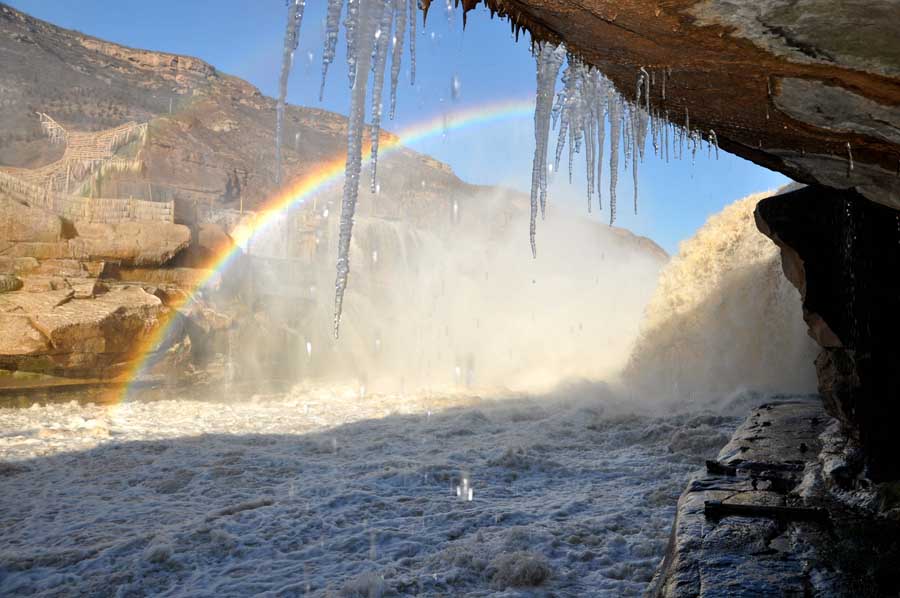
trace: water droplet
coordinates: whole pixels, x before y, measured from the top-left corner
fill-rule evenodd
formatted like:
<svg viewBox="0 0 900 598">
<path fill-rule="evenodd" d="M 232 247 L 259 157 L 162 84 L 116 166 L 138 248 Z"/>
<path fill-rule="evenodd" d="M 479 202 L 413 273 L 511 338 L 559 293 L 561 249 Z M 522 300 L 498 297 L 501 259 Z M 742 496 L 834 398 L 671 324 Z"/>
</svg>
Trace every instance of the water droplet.
<svg viewBox="0 0 900 598">
<path fill-rule="evenodd" d="M 454 73 L 451 79 L 451 100 L 456 101 L 459 99 L 461 90 L 461 82 L 460 78 L 458 74 Z"/>
</svg>

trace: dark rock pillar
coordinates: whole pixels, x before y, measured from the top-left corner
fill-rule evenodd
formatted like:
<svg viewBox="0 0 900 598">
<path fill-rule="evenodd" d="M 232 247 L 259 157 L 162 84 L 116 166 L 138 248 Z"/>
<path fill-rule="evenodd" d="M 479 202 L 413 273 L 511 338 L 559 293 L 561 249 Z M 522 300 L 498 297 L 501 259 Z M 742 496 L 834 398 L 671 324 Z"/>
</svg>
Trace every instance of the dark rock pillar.
<svg viewBox="0 0 900 598">
<path fill-rule="evenodd" d="M 762 200 L 757 206 L 755 215 L 758 228 L 780 247 L 784 272 L 802 294 L 804 316 L 811 335 L 823 349 L 816 361 L 819 389 L 827 411 L 842 422 L 845 431 L 861 445 L 865 453 L 868 477 L 875 481 L 900 479 L 900 361 L 900 212 L 866 200 L 855 192 L 811 186 Z"/>
</svg>

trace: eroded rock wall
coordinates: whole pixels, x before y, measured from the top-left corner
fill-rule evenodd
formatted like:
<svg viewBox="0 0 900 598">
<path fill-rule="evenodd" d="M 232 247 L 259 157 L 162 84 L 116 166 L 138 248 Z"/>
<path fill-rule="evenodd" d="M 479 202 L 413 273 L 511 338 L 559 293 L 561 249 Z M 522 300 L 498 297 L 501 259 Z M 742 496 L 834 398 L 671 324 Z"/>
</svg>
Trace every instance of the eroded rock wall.
<svg viewBox="0 0 900 598">
<path fill-rule="evenodd" d="M 508 16 L 513 27 L 528 29 L 537 39 L 561 42 L 609 76 L 626 96 L 633 96 L 641 67 L 652 73 L 651 105 L 679 124 L 690 118 L 691 127 L 703 133 L 714 130 L 722 148 L 766 167 L 783 172 L 797 181 L 858 190 L 865 198 L 900 208 L 900 141 L 897 134 L 900 129 L 900 23 L 896 1 L 844 2 L 837 0 L 767 0 L 748 2 L 729 0 L 675 0 L 664 2 L 641 0 L 481 0 L 493 11 Z M 471 9 L 479 2 L 468 0 L 462 4 Z"/>
<path fill-rule="evenodd" d="M 896 458 L 896 427 L 900 419 L 900 349 L 897 342 L 900 325 L 900 215 L 897 211 L 865 201 L 852 191 L 841 191 L 815 186 L 764 199 L 756 208 L 757 226 L 781 248 L 784 272 L 802 294 L 804 316 L 811 336 L 822 348 L 816 361 L 819 389 L 829 413 L 841 421 L 846 432 L 864 447 L 870 476 L 875 480 L 900 479 L 900 463 Z"/>
</svg>

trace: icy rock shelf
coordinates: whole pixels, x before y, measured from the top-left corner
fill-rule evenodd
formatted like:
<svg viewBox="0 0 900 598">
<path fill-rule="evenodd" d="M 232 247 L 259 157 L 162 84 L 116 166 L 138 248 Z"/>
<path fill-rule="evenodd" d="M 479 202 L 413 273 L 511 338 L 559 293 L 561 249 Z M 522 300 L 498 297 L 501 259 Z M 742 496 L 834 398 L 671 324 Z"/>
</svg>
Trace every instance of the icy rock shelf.
<svg viewBox="0 0 900 598">
<path fill-rule="evenodd" d="M 536 60 L 537 85 L 534 120 L 535 147 L 531 191 L 530 245 L 536 258 L 537 211 L 545 214 L 550 174 L 558 171 L 562 156 L 568 144 L 569 176 L 572 180 L 575 154 L 584 153 L 586 163 L 588 211 L 596 191 L 599 210 L 603 209 L 601 185 L 606 131 L 609 122 L 609 223 L 615 223 L 620 152 L 624 157 L 624 168 L 632 167 L 634 209 L 637 214 L 639 165 L 644 159 L 647 136 L 651 138 L 654 153 L 661 158 L 683 159 L 687 147 L 693 159 L 705 140 L 708 152 L 719 151 L 715 131 L 704 133 L 691 129 L 689 113 L 685 110 L 683 126 L 674 122 L 683 116 L 650 104 L 653 85 L 659 85 L 663 105 L 671 69 L 639 69 L 634 102 L 624 97 L 607 78 L 565 48 L 546 42 L 534 42 L 531 47 Z M 359 191 L 366 113 L 366 98 L 371 75 L 370 137 L 371 193 L 377 190 L 377 169 L 386 69 L 390 57 L 390 119 L 394 117 L 406 35 L 409 35 L 410 82 L 415 82 L 417 0 L 329 0 L 326 14 L 320 98 L 338 42 L 342 14 L 347 47 L 347 63 L 351 96 L 335 287 L 334 334 L 338 336 L 345 291 L 348 285 L 350 243 Z M 281 139 L 287 83 L 300 36 L 305 0 L 288 0 L 288 13 L 276 116 L 276 178 L 280 180 Z M 553 163 L 549 161 L 550 129 L 558 130 Z M 557 92 L 562 65 L 562 89 Z M 448 16 L 453 14 L 448 0 Z"/>
</svg>

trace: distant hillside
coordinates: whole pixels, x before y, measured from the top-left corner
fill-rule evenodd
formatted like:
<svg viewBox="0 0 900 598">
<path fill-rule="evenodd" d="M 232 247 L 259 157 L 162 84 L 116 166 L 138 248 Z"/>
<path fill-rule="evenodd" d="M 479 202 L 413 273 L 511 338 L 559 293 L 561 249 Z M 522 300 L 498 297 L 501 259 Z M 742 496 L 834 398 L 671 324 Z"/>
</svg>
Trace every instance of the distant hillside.
<svg viewBox="0 0 900 598">
<path fill-rule="evenodd" d="M 0 3 L 0 54 L 5 58 L 0 66 L 0 167 L 36 168 L 61 157 L 61 144 L 52 144 L 42 129 L 36 113 L 42 111 L 72 131 L 101 131 L 130 121 L 151 123 L 142 152 L 144 167 L 140 172 L 115 173 L 106 178 L 96 192 L 101 196 L 176 201 L 176 219 L 189 222 L 194 206 L 253 209 L 274 194 L 274 101 L 245 81 L 223 73 L 203 61 L 186 56 L 130 48 L 46 23 Z M 528 209 L 525 195 L 501 188 L 469 185 L 458 178 L 447 165 L 421 154 L 405 149 L 381 160 L 378 214 L 425 226 L 447 221 L 449 206 L 457 200 L 461 209 L 471 214 L 473 205 L 491 203 L 489 214 L 501 227 Z M 295 178 L 345 151 L 346 117 L 323 110 L 288 106 L 284 139 L 285 180 Z M 651 241 L 642 238 L 638 242 L 654 252 L 662 251 Z M 634 238 L 629 232 L 613 229 L 624 239 Z M 363 190 L 363 205 L 369 194 Z"/>
<path fill-rule="evenodd" d="M 36 112 L 44 112 L 70 130 L 89 131 L 107 129 L 129 121 L 150 122 L 150 133 L 145 150 L 146 170 L 105 184 L 102 195 L 125 194 L 141 198 L 173 199 L 177 202 L 201 202 L 222 207 L 236 207 L 243 198 L 244 209 L 251 209 L 274 193 L 274 101 L 243 80 L 224 74 L 197 58 L 129 48 L 55 26 L 0 4 L 0 55 L 5 56 L 0 71 L 0 165 L 33 168 L 59 158 L 61 151 L 41 130 Z M 323 110 L 290 106 L 287 112 L 284 142 L 286 178 L 296 177 L 345 149 L 346 118 Z M 382 193 L 396 200 L 415 184 L 418 198 L 475 190 L 458 179 L 447 166 L 425 156 L 404 150 L 384 162 Z"/>
</svg>

